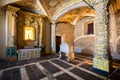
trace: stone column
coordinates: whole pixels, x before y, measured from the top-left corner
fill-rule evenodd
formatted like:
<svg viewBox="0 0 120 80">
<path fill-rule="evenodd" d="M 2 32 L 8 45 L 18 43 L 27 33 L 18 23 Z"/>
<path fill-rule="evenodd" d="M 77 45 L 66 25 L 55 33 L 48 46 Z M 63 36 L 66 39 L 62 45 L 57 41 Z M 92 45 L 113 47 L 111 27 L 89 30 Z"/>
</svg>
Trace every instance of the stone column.
<svg viewBox="0 0 120 80">
<path fill-rule="evenodd" d="M 39 33 L 39 47 L 43 46 L 42 45 L 43 33 L 43 23 L 41 17 L 38 22 L 39 24 L 40 29 L 39 27 L 40 30 Z"/>
<path fill-rule="evenodd" d="M 39 45 L 39 30 L 37 22 L 35 20 L 35 22 L 31 24 L 34 28 L 35 26 L 35 44 L 34 45 L 38 47 Z"/>
<path fill-rule="evenodd" d="M 7 20 L 8 24 L 8 34 L 7 32 L 8 36 L 8 38 L 7 42 L 8 40 L 7 45 L 8 47 L 15 46 L 14 43 L 15 45 L 14 41 L 15 43 L 15 38 L 16 32 L 15 34 L 16 24 L 16 15 L 17 17 L 16 12 L 21 9 L 11 6 L 8 6 L 7 9 L 7 16 L 8 22 Z"/>
<path fill-rule="evenodd" d="M 109 25 L 108 10 L 108 4 L 109 0 L 97 0 L 99 1 L 95 2 L 95 6 L 94 7 L 96 12 L 95 13 L 95 22 L 94 20 L 95 32 L 96 37 L 95 40 L 95 51 L 93 61 L 93 69 L 97 69 L 107 73 L 108 71 L 109 73 Z"/>
<path fill-rule="evenodd" d="M 57 24 L 53 23 L 51 25 L 51 44 L 52 50 L 52 54 L 55 54 L 56 52 L 56 42 L 55 29 L 56 25 Z"/>
</svg>

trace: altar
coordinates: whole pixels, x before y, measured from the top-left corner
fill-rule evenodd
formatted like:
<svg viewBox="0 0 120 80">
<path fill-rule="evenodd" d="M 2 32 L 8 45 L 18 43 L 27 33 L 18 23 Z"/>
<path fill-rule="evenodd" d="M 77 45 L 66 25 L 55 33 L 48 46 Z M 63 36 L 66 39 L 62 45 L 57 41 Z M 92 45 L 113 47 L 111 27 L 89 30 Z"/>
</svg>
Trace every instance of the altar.
<svg viewBox="0 0 120 80">
<path fill-rule="evenodd" d="M 16 7 L 12 6 L 9 5 L 7 8 L 7 14 L 8 18 L 7 22 L 8 26 L 7 24 L 8 29 L 7 32 L 7 37 L 6 35 L 7 39 L 6 44 L 7 45 L 6 50 L 6 59 L 13 59 L 14 57 L 14 60 L 22 60 L 35 58 L 39 58 L 41 55 L 41 49 L 42 51 L 42 52 L 47 53 L 46 54 L 51 52 L 50 49 L 50 43 L 47 42 L 50 42 L 50 28 L 46 28 L 45 21 L 48 21 L 45 19 L 44 21 L 44 18 L 40 15 L 35 14 L 30 12 L 23 11 Z M 46 34 L 43 33 L 45 32 Z M 20 12 L 17 12 L 18 11 Z"/>
<path fill-rule="evenodd" d="M 39 58 L 40 56 L 40 54 L 41 48 L 35 48 L 31 49 L 19 49 L 18 52 L 18 60 L 22 60 L 34 58 Z"/>
</svg>

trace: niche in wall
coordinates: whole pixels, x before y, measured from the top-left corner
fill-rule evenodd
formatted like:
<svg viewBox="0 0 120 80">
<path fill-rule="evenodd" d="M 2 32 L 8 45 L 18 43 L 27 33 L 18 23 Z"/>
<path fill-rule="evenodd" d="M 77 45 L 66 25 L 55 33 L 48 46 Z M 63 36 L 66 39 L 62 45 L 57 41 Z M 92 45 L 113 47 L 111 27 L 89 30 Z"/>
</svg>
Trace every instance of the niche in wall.
<svg viewBox="0 0 120 80">
<path fill-rule="evenodd" d="M 23 37 L 25 41 L 34 41 L 35 39 L 35 34 L 36 36 L 35 32 L 35 28 L 31 26 L 25 26 L 23 30 L 24 32 Z"/>
<path fill-rule="evenodd" d="M 35 42 L 38 42 L 38 40 L 36 40 L 36 38 L 38 35 L 36 32 L 37 29 L 35 29 L 37 28 L 31 25 L 25 25 L 23 28 L 23 35 L 22 33 L 23 37 L 22 36 L 23 40 L 23 44 L 24 42 L 23 47 L 26 48 L 34 48 L 34 46 L 39 46 L 35 44 L 37 43 Z M 37 35 L 36 36 L 36 34 L 37 34 Z"/>
</svg>

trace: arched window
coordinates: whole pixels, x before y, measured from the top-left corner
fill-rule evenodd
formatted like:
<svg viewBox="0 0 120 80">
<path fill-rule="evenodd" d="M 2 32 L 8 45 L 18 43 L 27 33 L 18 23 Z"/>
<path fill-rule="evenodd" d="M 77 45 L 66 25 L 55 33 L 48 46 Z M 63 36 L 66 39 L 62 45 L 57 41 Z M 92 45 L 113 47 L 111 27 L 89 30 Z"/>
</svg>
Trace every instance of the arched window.
<svg viewBox="0 0 120 80">
<path fill-rule="evenodd" d="M 25 26 L 24 29 L 24 40 L 35 40 L 35 31 L 34 27 L 29 26 L 31 27 L 27 26 Z"/>
</svg>

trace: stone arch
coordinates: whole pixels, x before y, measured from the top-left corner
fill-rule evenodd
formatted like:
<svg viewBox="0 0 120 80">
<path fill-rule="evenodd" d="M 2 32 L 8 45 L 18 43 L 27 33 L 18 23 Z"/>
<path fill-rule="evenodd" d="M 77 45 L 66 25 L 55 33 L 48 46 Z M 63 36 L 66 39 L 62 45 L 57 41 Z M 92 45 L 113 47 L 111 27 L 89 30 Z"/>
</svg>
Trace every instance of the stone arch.
<svg viewBox="0 0 120 80">
<path fill-rule="evenodd" d="M 8 4 L 20 1 L 23 1 L 21 0 L 3 0 L 0 4 L 0 6 L 4 6 Z"/>
<path fill-rule="evenodd" d="M 52 18 L 52 21 L 55 21 L 61 16 L 67 12 L 73 9 L 75 9 L 81 7 L 88 6 L 85 2 L 79 1 L 81 2 L 77 2 L 71 5 L 69 5 L 66 7 L 62 7 L 59 9 L 58 10 L 60 11 L 56 11 Z"/>
</svg>

